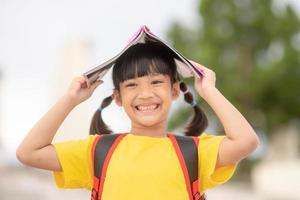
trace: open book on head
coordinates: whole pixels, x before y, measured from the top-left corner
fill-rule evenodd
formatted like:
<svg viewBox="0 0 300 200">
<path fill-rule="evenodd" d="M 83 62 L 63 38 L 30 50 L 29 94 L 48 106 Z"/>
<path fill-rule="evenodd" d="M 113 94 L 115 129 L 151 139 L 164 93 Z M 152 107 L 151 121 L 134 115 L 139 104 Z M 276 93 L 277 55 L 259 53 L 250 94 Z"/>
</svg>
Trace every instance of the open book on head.
<svg viewBox="0 0 300 200">
<path fill-rule="evenodd" d="M 165 48 L 167 48 L 174 57 L 178 73 L 184 78 L 191 77 L 194 75 L 198 77 L 202 76 L 204 74 L 203 71 L 199 71 L 190 61 L 175 49 L 168 45 L 168 44 L 152 33 L 148 27 L 144 25 L 131 37 L 128 43 L 122 51 L 112 58 L 101 64 L 84 73 L 83 75 L 87 82 L 88 86 L 95 82 L 97 80 L 101 80 L 103 77 L 108 71 L 115 63 L 118 58 L 129 48 L 134 45 L 138 43 L 147 43 L 156 42 L 163 46 Z"/>
</svg>

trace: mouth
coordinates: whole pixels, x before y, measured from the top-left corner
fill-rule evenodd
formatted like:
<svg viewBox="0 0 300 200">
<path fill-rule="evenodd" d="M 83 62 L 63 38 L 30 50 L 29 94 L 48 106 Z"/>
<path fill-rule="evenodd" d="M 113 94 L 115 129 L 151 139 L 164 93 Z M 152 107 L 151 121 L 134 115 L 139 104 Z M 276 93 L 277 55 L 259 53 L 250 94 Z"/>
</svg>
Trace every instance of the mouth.
<svg viewBox="0 0 300 200">
<path fill-rule="evenodd" d="M 160 108 L 160 104 L 151 104 L 147 105 L 141 105 L 135 106 L 135 109 L 140 112 L 145 113 L 152 113 L 156 111 Z"/>
</svg>

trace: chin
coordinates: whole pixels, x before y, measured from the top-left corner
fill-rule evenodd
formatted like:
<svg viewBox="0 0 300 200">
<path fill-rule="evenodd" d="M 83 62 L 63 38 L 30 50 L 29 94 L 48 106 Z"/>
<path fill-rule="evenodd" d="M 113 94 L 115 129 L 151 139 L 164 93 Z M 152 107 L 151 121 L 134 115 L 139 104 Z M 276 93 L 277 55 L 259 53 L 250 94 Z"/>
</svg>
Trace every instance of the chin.
<svg viewBox="0 0 300 200">
<path fill-rule="evenodd" d="M 147 127 L 151 127 L 156 125 L 160 122 L 139 122 L 140 125 Z"/>
<path fill-rule="evenodd" d="M 154 120 L 148 119 L 149 120 L 144 119 L 146 120 L 138 120 L 138 123 L 143 126 L 148 127 L 156 126 L 157 125 L 161 123 L 163 121 L 158 120 Z"/>
</svg>

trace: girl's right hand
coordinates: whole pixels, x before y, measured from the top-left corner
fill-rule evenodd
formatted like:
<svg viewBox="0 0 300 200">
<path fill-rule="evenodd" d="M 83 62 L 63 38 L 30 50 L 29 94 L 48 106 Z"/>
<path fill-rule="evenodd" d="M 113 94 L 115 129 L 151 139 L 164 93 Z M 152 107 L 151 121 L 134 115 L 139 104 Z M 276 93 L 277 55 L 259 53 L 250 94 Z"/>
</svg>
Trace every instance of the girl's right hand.
<svg viewBox="0 0 300 200">
<path fill-rule="evenodd" d="M 87 87 L 87 85 L 86 81 L 83 76 L 78 76 L 80 77 L 75 77 L 72 81 L 67 91 L 67 95 L 71 97 L 72 101 L 77 105 L 86 100 L 92 95 L 94 91 L 97 87 L 98 86 L 104 82 L 102 80 L 98 80 L 95 82 L 89 87 Z"/>
</svg>

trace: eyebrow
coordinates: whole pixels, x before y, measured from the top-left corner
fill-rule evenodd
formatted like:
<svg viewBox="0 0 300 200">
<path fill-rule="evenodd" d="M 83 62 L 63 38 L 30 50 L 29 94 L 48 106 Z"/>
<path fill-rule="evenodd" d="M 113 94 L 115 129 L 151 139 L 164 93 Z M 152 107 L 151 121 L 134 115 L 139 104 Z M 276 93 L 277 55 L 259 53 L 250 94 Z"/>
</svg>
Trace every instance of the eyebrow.
<svg viewBox="0 0 300 200">
<path fill-rule="evenodd" d="M 166 78 L 167 75 L 161 74 L 153 74 L 148 76 L 153 77 L 155 77 Z"/>
<path fill-rule="evenodd" d="M 169 78 L 166 76 L 168 75 L 158 74 L 150 74 L 145 76 L 149 76 L 151 80 L 152 79 L 159 79 L 161 80 Z M 133 82 L 137 81 L 138 78 L 143 78 L 141 77 L 134 77 L 136 78 L 131 78 L 123 81 L 122 84 L 130 83 L 132 80 Z"/>
</svg>

